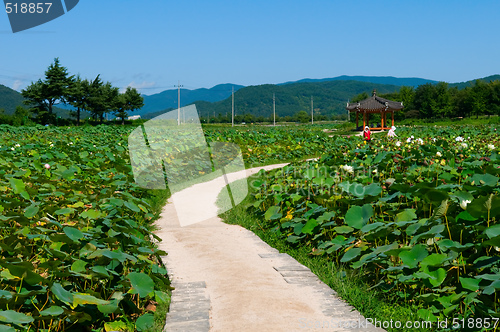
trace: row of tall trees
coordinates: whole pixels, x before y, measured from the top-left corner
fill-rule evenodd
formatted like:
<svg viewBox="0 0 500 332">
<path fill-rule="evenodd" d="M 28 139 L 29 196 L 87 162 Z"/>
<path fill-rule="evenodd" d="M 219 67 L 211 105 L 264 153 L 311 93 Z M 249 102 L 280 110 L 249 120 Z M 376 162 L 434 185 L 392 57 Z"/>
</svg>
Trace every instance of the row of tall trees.
<svg viewBox="0 0 500 332">
<path fill-rule="evenodd" d="M 473 84 L 461 89 L 456 86 L 451 86 L 447 83 L 441 82 L 434 84 L 429 83 L 421 85 L 416 88 L 404 86 L 400 88 L 399 92 L 381 95 L 381 97 L 397 101 L 403 102 L 406 117 L 412 117 L 425 119 L 440 118 L 450 118 L 467 117 L 485 115 L 500 115 L 500 81 L 497 80 L 488 82 L 481 80 L 476 80 Z M 356 97 L 363 97 L 359 95 Z"/>
<path fill-rule="evenodd" d="M 144 105 L 143 98 L 135 88 L 127 87 L 126 91 L 122 93 L 119 92 L 119 88 L 115 87 L 109 82 L 104 82 L 99 75 L 94 80 L 83 79 L 78 75 L 69 75 L 67 68 L 62 67 L 57 57 L 45 72 L 45 79 L 40 79 L 27 87 L 20 92 L 25 99 L 24 103 L 30 107 L 30 112 L 34 114 L 37 122 L 45 124 L 53 124 L 56 117 L 54 110 L 55 106 L 61 103 L 67 104 L 72 106 L 77 110 L 71 113 L 75 117 L 77 125 L 80 123 L 82 111 L 88 112 L 94 120 L 102 123 L 106 114 L 110 113 L 117 117 L 121 118 L 123 125 L 128 113 L 139 109 Z"/>
<path fill-rule="evenodd" d="M 306 123 L 311 122 L 311 114 L 305 111 L 300 111 L 291 116 L 288 115 L 284 116 L 280 116 L 276 113 L 276 122 L 295 122 Z M 255 116 L 249 113 L 244 114 L 235 115 L 234 123 L 254 123 L 273 122 L 273 116 L 265 117 L 261 115 L 259 116 Z M 200 121 L 203 123 L 231 123 L 232 119 L 230 114 L 223 115 L 219 113 L 218 116 L 205 117 L 200 114 Z M 314 117 L 314 121 L 336 120 L 336 117 L 329 117 L 325 115 L 315 114 Z"/>
</svg>

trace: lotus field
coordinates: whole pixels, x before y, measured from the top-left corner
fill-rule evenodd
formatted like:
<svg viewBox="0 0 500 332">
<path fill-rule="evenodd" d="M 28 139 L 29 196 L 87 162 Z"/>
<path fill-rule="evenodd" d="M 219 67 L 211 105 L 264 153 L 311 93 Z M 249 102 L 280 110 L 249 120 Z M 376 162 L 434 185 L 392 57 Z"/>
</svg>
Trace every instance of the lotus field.
<svg viewBox="0 0 500 332">
<path fill-rule="evenodd" d="M 262 227 L 277 233 L 292 246 L 310 246 L 312 255 L 325 255 L 335 262 L 360 270 L 374 285 L 419 308 L 421 319 L 432 320 L 454 317 L 466 323 L 471 319 L 488 318 L 491 325 L 500 317 L 498 293 L 500 286 L 500 197 L 499 193 L 500 155 L 500 137 L 494 127 L 480 126 L 409 128 L 398 128 L 396 138 L 389 139 L 383 134 L 375 134 L 373 141 L 367 144 L 358 137 L 328 136 L 320 126 L 231 128 L 214 126 L 204 127 L 207 141 L 224 141 L 240 144 L 246 166 L 296 160 L 285 168 L 268 173 L 261 172 L 250 179 L 251 203 L 248 211 L 262 216 Z M 77 127 L 69 128 L 0 126 L 0 228 L 0 331 L 30 330 L 51 331 L 111 331 L 123 329 L 146 331 L 153 323 L 152 306 L 168 304 L 170 286 L 160 256 L 167 255 L 155 247 L 156 238 L 151 227 L 159 208 L 152 205 L 155 192 L 142 189 L 134 184 L 126 138 L 135 127 L 121 126 Z M 319 157 L 314 161 L 302 161 L 313 156 Z"/>
<path fill-rule="evenodd" d="M 165 254 L 154 247 L 154 236 L 147 225 L 154 216 L 144 191 L 134 185 L 126 147 L 129 128 L 110 127 L 61 128 L 0 126 L 0 234 L 0 331 L 68 331 L 136 329 L 140 332 L 153 324 L 153 314 L 145 309 L 148 303 L 168 302 L 169 283 L 159 257 Z"/>
<path fill-rule="evenodd" d="M 271 174 L 261 173 L 249 182 L 254 189 L 251 210 L 261 214 L 266 221 L 262 226 L 279 234 L 294 246 L 311 245 L 313 255 L 326 255 L 337 262 L 363 271 L 364 275 L 378 287 L 419 308 L 418 314 L 422 319 L 434 321 L 454 318 L 461 327 L 490 328 L 500 319 L 500 301 L 498 294 L 500 287 L 500 177 L 500 157 L 497 152 L 500 147 L 500 139 L 495 127 L 479 127 L 435 128 L 401 128 L 397 130 L 398 137 L 389 140 L 384 134 L 375 135 L 375 140 L 367 144 L 358 137 L 332 139 L 336 147 L 335 152 L 326 153 L 320 160 L 292 164 Z"/>
</svg>

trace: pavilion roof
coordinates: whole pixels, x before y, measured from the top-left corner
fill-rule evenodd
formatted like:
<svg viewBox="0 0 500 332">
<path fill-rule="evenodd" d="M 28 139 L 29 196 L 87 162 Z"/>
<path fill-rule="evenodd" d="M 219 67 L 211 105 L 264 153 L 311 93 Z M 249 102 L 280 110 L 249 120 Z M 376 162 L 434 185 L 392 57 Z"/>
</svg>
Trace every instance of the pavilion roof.
<svg viewBox="0 0 500 332">
<path fill-rule="evenodd" d="M 376 96 L 376 92 L 375 89 L 372 96 L 359 102 L 353 103 L 347 103 L 346 109 L 350 111 L 360 110 L 361 111 L 390 111 L 401 110 L 403 107 L 403 103 L 401 102 L 392 101 L 387 99 Z"/>
</svg>

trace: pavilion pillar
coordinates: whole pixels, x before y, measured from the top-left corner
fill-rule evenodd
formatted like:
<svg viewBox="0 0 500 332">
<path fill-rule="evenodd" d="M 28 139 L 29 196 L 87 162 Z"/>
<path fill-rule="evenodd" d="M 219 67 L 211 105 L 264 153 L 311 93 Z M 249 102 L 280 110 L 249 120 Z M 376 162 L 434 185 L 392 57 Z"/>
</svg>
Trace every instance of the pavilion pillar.
<svg viewBox="0 0 500 332">
<path fill-rule="evenodd" d="M 356 111 L 356 131 L 358 127 L 359 127 L 358 122 L 359 111 Z"/>
<path fill-rule="evenodd" d="M 385 124 L 385 113 L 383 110 L 381 113 L 381 130 L 384 130 Z"/>
<path fill-rule="evenodd" d="M 366 112 L 363 112 L 363 131 L 366 125 Z"/>
<path fill-rule="evenodd" d="M 394 111 L 391 112 L 392 118 L 392 126 L 394 126 Z"/>
</svg>

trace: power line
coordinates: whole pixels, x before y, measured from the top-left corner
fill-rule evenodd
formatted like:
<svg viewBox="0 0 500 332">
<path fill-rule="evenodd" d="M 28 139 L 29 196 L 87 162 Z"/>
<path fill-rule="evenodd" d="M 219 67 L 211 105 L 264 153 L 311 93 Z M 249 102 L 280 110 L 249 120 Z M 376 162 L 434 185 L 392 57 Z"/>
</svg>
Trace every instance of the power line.
<svg viewBox="0 0 500 332">
<path fill-rule="evenodd" d="M 273 93 L 273 126 L 277 125 L 276 124 L 276 120 L 275 107 L 275 93 Z"/>
<path fill-rule="evenodd" d="M 234 85 L 232 88 L 232 127 L 234 127 Z"/>
<path fill-rule="evenodd" d="M 180 88 L 184 86 L 180 85 L 180 81 L 178 81 L 178 85 L 176 86 L 178 89 L 178 124 L 179 126 L 181 122 L 180 121 Z M 175 85 L 174 86 L 175 88 Z"/>
<path fill-rule="evenodd" d="M 311 96 L 311 124 L 315 123 L 314 122 L 313 111 L 314 110 L 313 105 L 313 96 Z"/>
</svg>

